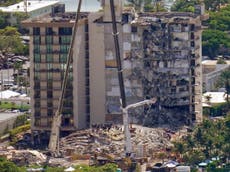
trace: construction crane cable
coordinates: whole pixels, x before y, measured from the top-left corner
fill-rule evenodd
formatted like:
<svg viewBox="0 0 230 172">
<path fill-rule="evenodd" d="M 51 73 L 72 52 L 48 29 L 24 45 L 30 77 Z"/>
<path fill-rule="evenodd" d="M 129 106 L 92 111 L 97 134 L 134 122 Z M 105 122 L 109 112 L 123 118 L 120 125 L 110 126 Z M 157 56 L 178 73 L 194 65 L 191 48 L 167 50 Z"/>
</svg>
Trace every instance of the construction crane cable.
<svg viewBox="0 0 230 172">
<path fill-rule="evenodd" d="M 66 67 L 63 80 L 62 82 L 61 93 L 58 104 L 58 107 L 56 112 L 53 117 L 52 125 L 49 143 L 49 149 L 54 156 L 58 156 L 60 155 L 59 148 L 59 140 L 61 121 L 61 115 L 63 108 L 64 99 L 65 95 L 65 89 L 66 91 L 68 77 L 70 65 L 73 57 L 73 48 L 76 35 L 78 27 L 78 22 L 80 18 L 80 12 L 82 1 L 83 0 L 79 0 L 78 7 L 76 15 L 75 22 L 73 28 L 70 46 L 67 57 Z"/>
<path fill-rule="evenodd" d="M 126 106 L 126 100 L 124 84 L 123 79 L 123 75 L 122 70 L 123 72 L 121 61 L 120 53 L 119 42 L 118 38 L 119 32 L 117 30 L 116 20 L 115 11 L 114 1 L 112 0 L 110 0 L 110 5 L 112 21 L 113 32 L 112 34 L 114 39 L 115 47 L 115 52 L 117 65 L 118 71 L 117 71 L 118 73 L 119 85 L 121 97 L 121 102 L 122 108 L 125 108 Z"/>
<path fill-rule="evenodd" d="M 77 25 L 78 27 L 78 23 L 80 16 L 80 12 L 82 1 L 83 0 L 79 0 L 79 1 L 76 17 L 73 29 L 73 33 L 72 34 L 70 46 L 67 57 L 67 64 L 63 80 L 62 85 L 61 95 L 59 101 L 58 112 L 60 113 L 62 112 L 64 96 L 65 96 L 65 92 L 67 84 L 67 80 L 69 72 L 70 65 L 71 63 L 71 59 L 73 56 L 73 48 L 76 35 L 77 29 L 78 29 Z"/>
</svg>

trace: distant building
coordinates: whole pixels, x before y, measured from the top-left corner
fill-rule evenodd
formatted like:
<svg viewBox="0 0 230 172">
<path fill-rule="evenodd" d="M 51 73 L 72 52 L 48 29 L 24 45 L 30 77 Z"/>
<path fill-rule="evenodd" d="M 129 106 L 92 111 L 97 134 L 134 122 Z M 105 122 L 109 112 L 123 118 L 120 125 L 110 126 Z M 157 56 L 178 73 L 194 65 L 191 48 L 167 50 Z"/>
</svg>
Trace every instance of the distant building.
<svg viewBox="0 0 230 172">
<path fill-rule="evenodd" d="M 13 24 L 17 23 L 15 14 L 19 13 L 23 13 L 28 15 L 28 17 L 33 18 L 46 14 L 49 14 L 55 11 L 65 12 L 64 11 L 64 4 L 60 4 L 60 2 L 59 1 L 55 1 L 37 0 L 25 0 L 16 4 L 8 6 L 9 7 L 0 7 L 0 11 L 6 12 L 11 14 L 11 18 L 9 20 L 10 23 Z"/>
<path fill-rule="evenodd" d="M 21 112 L 0 112 L 0 134 L 2 135 L 6 134 L 6 131 L 8 131 L 14 128 L 15 127 L 14 124 L 17 118 L 18 117 L 24 114 L 20 113 Z"/>
<path fill-rule="evenodd" d="M 228 61 L 227 59 L 226 64 L 217 64 L 217 60 L 204 60 L 206 61 L 202 61 L 202 65 L 203 79 L 203 84 L 205 91 L 217 91 L 216 84 L 222 72 L 229 69 L 230 65 L 230 61 Z"/>
<path fill-rule="evenodd" d="M 175 125 L 186 124 L 190 124 L 202 121 L 202 77 L 201 54 L 201 20 L 200 15 L 189 13 L 146 13 L 140 14 L 136 19 L 133 9 L 123 9 L 123 1 L 117 0 L 115 3 L 121 53 L 123 66 L 125 91 L 128 104 L 137 102 L 144 99 L 156 97 L 157 101 L 156 105 L 139 108 L 132 112 L 136 122 L 147 125 L 171 123 Z M 65 97 L 61 131 L 66 132 L 88 127 L 92 124 L 104 123 L 109 121 L 114 123 L 122 121 L 122 116 L 120 106 L 120 97 L 112 31 L 110 7 L 108 0 L 102 0 L 103 11 L 88 13 L 81 13 L 81 17 L 73 52 L 74 54 Z M 30 76 L 32 116 L 32 130 L 38 132 L 43 133 L 50 130 L 52 119 L 52 115 L 56 112 L 61 89 L 61 84 L 66 64 L 66 59 L 71 39 L 74 17 L 74 13 L 62 13 L 25 21 L 22 23 L 30 29 L 31 42 L 30 43 Z"/>
</svg>

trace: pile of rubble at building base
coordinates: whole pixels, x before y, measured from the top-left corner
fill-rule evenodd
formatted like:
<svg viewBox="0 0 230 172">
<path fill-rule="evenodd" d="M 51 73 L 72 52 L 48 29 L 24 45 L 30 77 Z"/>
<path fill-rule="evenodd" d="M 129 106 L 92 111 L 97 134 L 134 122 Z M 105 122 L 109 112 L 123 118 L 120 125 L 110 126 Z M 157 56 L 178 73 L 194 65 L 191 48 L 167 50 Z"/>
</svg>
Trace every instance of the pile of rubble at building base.
<svg viewBox="0 0 230 172">
<path fill-rule="evenodd" d="M 93 128 L 76 132 L 68 136 L 61 139 L 60 144 L 60 151 L 65 154 L 69 154 L 68 153 L 70 149 L 72 154 L 86 154 L 101 153 L 105 153 L 110 154 L 116 156 L 122 156 L 124 153 L 124 137 L 123 130 L 122 126 L 113 126 L 108 129 L 97 128 Z M 163 128 L 151 128 L 135 125 L 135 131 L 132 135 L 131 141 L 133 146 L 134 152 L 138 152 L 142 156 L 151 156 L 153 151 L 157 151 L 163 148 L 173 146 L 170 142 L 170 138 L 171 138 L 170 134 L 166 132 Z"/>
<path fill-rule="evenodd" d="M 0 156 L 1 156 L 5 157 L 13 162 L 19 166 L 30 165 L 34 164 L 39 165 L 41 165 L 45 163 L 47 158 L 44 154 L 38 151 L 34 150 L 17 150 L 13 147 L 11 146 L 7 146 L 9 147 L 1 147 L 0 150 Z"/>
</svg>

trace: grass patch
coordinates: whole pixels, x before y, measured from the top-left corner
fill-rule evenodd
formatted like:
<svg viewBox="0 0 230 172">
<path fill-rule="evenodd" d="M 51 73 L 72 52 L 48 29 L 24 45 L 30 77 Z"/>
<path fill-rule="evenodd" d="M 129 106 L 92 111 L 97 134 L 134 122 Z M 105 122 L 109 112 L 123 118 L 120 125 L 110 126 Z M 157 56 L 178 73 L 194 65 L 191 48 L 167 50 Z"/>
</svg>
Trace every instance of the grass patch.
<svg viewBox="0 0 230 172">
<path fill-rule="evenodd" d="M 17 143 L 18 139 L 17 135 L 20 133 L 26 132 L 26 131 L 30 129 L 30 124 L 25 124 L 27 125 L 23 125 L 13 129 L 9 131 L 10 146 L 11 145 L 15 145 Z"/>
<path fill-rule="evenodd" d="M 22 111 L 26 111 L 29 110 L 30 106 L 28 105 L 18 105 L 12 102 L 0 102 L 0 109 L 9 110 L 11 110 L 18 109 Z"/>
</svg>

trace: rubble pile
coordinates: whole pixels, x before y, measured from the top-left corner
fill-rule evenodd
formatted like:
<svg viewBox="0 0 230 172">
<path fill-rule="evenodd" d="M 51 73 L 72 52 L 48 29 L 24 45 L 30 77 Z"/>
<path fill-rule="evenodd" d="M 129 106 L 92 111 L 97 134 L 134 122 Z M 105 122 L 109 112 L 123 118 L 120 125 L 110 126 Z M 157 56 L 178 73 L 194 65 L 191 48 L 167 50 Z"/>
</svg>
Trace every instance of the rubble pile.
<svg viewBox="0 0 230 172">
<path fill-rule="evenodd" d="M 16 164 L 20 166 L 36 164 L 34 165 L 40 165 L 45 163 L 47 158 L 44 154 L 38 151 L 34 150 L 16 150 L 14 147 L 10 146 L 8 147 L 0 147 L 0 156 L 3 156 L 10 160 Z"/>
<path fill-rule="evenodd" d="M 46 156 L 43 154 L 37 151 L 27 150 L 16 150 L 12 152 L 12 156 L 11 160 L 16 164 L 20 166 L 27 165 L 35 164 L 38 165 L 44 164 L 46 161 Z"/>
<path fill-rule="evenodd" d="M 90 129 L 76 132 L 68 136 L 61 139 L 60 144 L 60 151 L 66 154 L 70 148 L 76 154 L 84 154 L 101 153 L 105 153 L 117 156 L 121 156 L 124 152 L 124 139 L 123 128 L 120 126 L 114 126 L 109 129 L 95 128 Z M 147 150 L 157 151 L 164 148 L 172 146 L 170 142 L 171 137 L 170 133 L 163 129 L 159 128 L 151 128 L 139 126 L 135 125 L 135 132 L 132 132 L 132 145 L 135 152 L 138 151 L 137 148 L 144 147 L 147 156 L 151 153 Z"/>
</svg>

